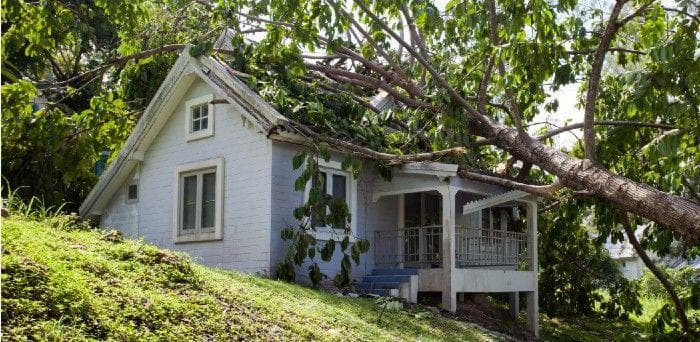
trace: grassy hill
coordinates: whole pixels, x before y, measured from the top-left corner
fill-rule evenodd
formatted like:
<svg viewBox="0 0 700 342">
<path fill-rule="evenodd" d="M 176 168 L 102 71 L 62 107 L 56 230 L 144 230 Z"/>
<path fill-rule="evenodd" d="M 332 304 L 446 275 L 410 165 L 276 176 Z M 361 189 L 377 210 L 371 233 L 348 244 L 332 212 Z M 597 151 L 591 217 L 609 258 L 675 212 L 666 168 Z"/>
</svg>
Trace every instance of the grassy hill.
<svg viewBox="0 0 700 342">
<path fill-rule="evenodd" d="M 387 312 L 380 321 L 372 300 L 343 298 L 304 287 L 244 274 L 205 267 L 189 261 L 185 256 L 140 242 L 123 239 L 117 233 L 87 229 L 70 217 L 60 216 L 52 219 L 40 221 L 17 217 L 2 220 L 2 330 L 4 339 L 79 340 L 87 339 L 146 340 L 440 340 L 492 340 L 489 336 L 465 323 L 436 316 L 406 312 Z"/>
</svg>

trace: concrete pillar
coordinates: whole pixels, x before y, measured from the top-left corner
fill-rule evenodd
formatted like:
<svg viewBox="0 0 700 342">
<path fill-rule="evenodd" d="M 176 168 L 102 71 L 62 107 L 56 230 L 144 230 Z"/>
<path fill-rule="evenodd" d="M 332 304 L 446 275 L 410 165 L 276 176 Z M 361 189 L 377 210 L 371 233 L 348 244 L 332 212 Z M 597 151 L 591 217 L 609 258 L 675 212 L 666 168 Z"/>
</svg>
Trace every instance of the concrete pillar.
<svg viewBox="0 0 700 342">
<path fill-rule="evenodd" d="M 527 205 L 527 221 L 528 243 L 528 254 L 529 258 L 528 263 L 528 271 L 535 271 L 535 278 L 537 275 L 538 266 L 537 239 L 537 213 L 538 211 L 536 202 L 529 202 Z M 535 283 L 535 289 L 537 284 Z"/>
<path fill-rule="evenodd" d="M 526 293 L 527 301 L 527 319 L 528 327 L 536 337 L 539 337 L 539 325 L 538 321 L 539 317 L 538 296 L 538 280 L 537 276 L 538 272 L 538 254 L 537 250 L 538 244 L 537 233 L 538 229 L 537 224 L 537 215 L 538 211 L 537 207 L 537 203 L 533 201 L 534 202 L 528 202 L 527 209 L 528 247 L 530 255 L 530 261 L 528 269 L 534 273 L 534 282 L 533 287 L 534 291 Z"/>
<path fill-rule="evenodd" d="M 511 318 L 516 319 L 517 319 L 519 312 L 519 292 L 513 292 L 509 293 L 509 310 Z"/>
<path fill-rule="evenodd" d="M 397 210 L 398 218 L 397 216 L 398 230 L 399 234 L 396 240 L 397 258 L 396 263 L 397 261 L 396 267 L 401 269 L 404 268 L 404 243 L 405 235 L 404 237 L 405 219 L 405 194 L 397 194 L 398 198 L 397 197 L 398 205 Z"/>
<path fill-rule="evenodd" d="M 442 197 L 442 217 L 443 221 L 442 242 L 442 270 L 443 278 L 442 301 L 442 308 L 451 312 L 455 312 L 457 308 L 457 293 L 452 287 L 453 281 L 452 277 L 455 266 L 454 258 L 455 244 L 455 202 L 456 192 L 448 185 L 439 190 Z"/>
<path fill-rule="evenodd" d="M 532 292 L 526 292 L 527 304 L 527 325 L 529 330 L 537 337 L 539 337 L 539 324 L 538 320 L 539 318 L 538 295 L 537 290 Z"/>
</svg>

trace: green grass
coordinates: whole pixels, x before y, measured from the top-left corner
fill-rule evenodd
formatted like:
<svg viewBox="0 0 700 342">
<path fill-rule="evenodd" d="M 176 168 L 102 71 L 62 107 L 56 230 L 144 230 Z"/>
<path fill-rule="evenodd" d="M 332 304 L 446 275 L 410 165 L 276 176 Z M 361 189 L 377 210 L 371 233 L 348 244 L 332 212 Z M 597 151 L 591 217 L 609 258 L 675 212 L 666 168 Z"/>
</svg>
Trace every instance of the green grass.
<svg viewBox="0 0 700 342">
<path fill-rule="evenodd" d="M 483 341 L 492 338 L 465 323 L 436 316 L 416 319 L 413 312 L 386 312 L 380 322 L 372 300 L 344 298 L 300 286 L 239 273 L 209 268 L 190 262 L 185 256 L 140 242 L 121 239 L 118 235 L 96 230 L 63 228 L 66 218 L 40 221 L 14 217 L 2 221 L 2 330 L 4 339 L 77 340 L 93 339 L 132 340 L 262 340 L 456 340 Z"/>
<path fill-rule="evenodd" d="M 579 317 L 566 319 L 542 317 L 540 320 L 542 340 L 547 341 L 604 341 L 623 340 L 636 341 L 644 339 L 647 336 L 645 332 L 646 330 L 645 323 L 638 323 L 631 320 L 612 320 L 593 316 L 588 317 Z"/>
<path fill-rule="evenodd" d="M 640 296 L 639 300 L 643 311 L 638 315 L 631 315 L 628 320 L 616 319 L 608 319 L 598 316 L 593 316 L 569 318 L 548 318 L 543 315 L 540 320 L 542 333 L 542 340 L 549 341 L 607 341 L 616 340 L 631 341 L 646 340 L 651 338 L 650 321 L 659 309 L 666 303 L 666 299 Z M 686 312 L 689 317 L 695 317 L 700 316 L 700 311 L 691 309 Z M 604 292 L 600 292 L 605 298 L 609 295 Z"/>
</svg>

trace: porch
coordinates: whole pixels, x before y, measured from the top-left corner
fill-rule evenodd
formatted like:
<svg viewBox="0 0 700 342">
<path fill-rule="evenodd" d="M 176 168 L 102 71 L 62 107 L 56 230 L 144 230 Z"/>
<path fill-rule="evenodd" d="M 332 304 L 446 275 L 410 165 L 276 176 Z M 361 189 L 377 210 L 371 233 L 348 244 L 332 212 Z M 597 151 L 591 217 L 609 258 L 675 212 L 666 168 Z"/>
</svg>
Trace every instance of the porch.
<svg viewBox="0 0 700 342">
<path fill-rule="evenodd" d="M 384 271 L 389 270 L 413 269 L 417 275 L 416 292 L 442 292 L 442 308 L 451 311 L 456 311 L 458 295 L 469 293 L 511 293 L 511 307 L 518 312 L 518 292 L 525 292 L 528 306 L 528 325 L 537 333 L 537 217 L 537 204 L 532 196 L 523 192 L 466 180 L 456 176 L 445 176 L 442 169 L 434 172 L 413 168 L 397 174 L 391 182 L 382 182 L 374 186 L 373 201 L 395 202 L 396 220 L 394 225 L 375 228 L 372 238 L 375 268 Z"/>
</svg>

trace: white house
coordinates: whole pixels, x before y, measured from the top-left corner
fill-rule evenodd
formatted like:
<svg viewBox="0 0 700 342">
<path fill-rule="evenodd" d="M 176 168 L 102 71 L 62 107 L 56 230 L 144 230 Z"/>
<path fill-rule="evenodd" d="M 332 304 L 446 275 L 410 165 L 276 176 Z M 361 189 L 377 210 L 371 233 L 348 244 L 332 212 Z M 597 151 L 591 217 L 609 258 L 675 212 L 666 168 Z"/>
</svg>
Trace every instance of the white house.
<svg viewBox="0 0 700 342">
<path fill-rule="evenodd" d="M 617 263 L 618 268 L 624 277 L 630 280 L 640 279 L 646 267 L 643 261 L 635 251 L 632 245 L 628 241 L 624 241 L 613 244 L 609 238 L 604 247 L 608 250 L 611 258 Z M 650 252 L 647 253 L 656 260 L 655 256 Z M 635 234 L 640 236 L 642 234 Z"/>
<path fill-rule="evenodd" d="M 609 237 L 603 246 L 608 250 L 611 258 L 617 263 L 618 268 L 624 277 L 630 280 L 634 280 L 639 279 L 643 275 L 647 268 L 642 259 L 627 239 L 613 243 Z M 700 256 L 693 259 L 687 259 L 681 256 L 668 256 L 661 258 L 653 251 L 647 250 L 646 253 L 652 262 L 660 266 L 674 268 L 690 267 L 694 269 L 694 274 L 700 278 Z M 639 225 L 634 234 L 638 240 L 642 240 L 644 234 L 645 226 Z"/>
<path fill-rule="evenodd" d="M 291 122 L 239 80 L 236 72 L 215 57 L 191 57 L 185 49 L 158 90 L 122 149 L 80 207 L 80 215 L 99 219 L 101 226 L 118 228 L 131 237 L 140 237 L 159 246 L 185 252 L 204 264 L 252 273 L 271 274 L 287 251 L 280 230 L 296 223 L 291 212 L 303 203 L 304 194 L 293 189 L 298 174 L 291 166 L 292 157 L 308 143 Z M 328 193 L 345 198 L 351 211 L 353 234 L 370 240 L 371 250 L 362 256 L 360 265 L 352 269 L 359 286 L 374 291 L 398 294 L 414 302 L 419 292 L 442 292 L 442 307 L 453 312 L 457 309 L 458 293 L 511 293 L 512 309 L 518 310 L 518 292 L 526 292 L 529 327 L 537 334 L 537 205 L 534 197 L 523 192 L 459 178 L 456 165 L 436 163 L 413 163 L 397 167 L 393 181 L 385 182 L 365 166 L 356 180 L 339 166 L 343 155 L 335 152 L 330 162 L 323 164 Z M 344 232 L 325 227 L 316 232 L 318 239 L 343 236 Z M 322 263 L 322 271 L 332 277 L 340 268 L 337 256 L 331 263 Z"/>
</svg>

